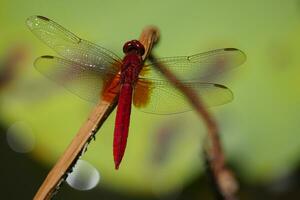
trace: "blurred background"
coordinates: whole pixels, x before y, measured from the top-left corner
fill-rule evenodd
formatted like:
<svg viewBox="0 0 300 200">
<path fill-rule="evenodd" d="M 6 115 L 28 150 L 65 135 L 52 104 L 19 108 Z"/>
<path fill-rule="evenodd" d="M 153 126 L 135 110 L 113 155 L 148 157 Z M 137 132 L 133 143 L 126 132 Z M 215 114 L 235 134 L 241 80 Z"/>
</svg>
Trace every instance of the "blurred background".
<svg viewBox="0 0 300 200">
<path fill-rule="evenodd" d="M 247 56 L 246 63 L 226 74 L 219 82 L 229 87 L 234 92 L 234 99 L 231 103 L 211 109 L 217 119 L 220 126 L 222 139 L 229 164 L 235 172 L 241 184 L 240 199 L 300 199 L 300 152 L 299 125 L 300 93 L 297 88 L 300 84 L 300 55 L 300 2 L 296 0 L 283 1 L 279 0 L 225 1 L 188 1 L 154 0 L 150 1 L 138 0 L 117 1 L 113 0 L 75 1 L 2 0 L 0 8 L 0 143 L 2 161 L 0 167 L 1 186 L 0 190 L 2 199 L 31 199 L 51 168 L 70 142 L 79 128 L 86 119 L 93 105 L 81 99 L 53 83 L 37 72 L 32 65 L 36 57 L 43 55 L 56 55 L 56 53 L 36 38 L 25 25 L 26 18 L 32 15 L 42 15 L 54 20 L 82 38 L 105 47 L 122 56 L 122 46 L 125 41 L 138 38 L 144 26 L 153 24 L 160 28 L 161 34 L 160 44 L 155 48 L 155 54 L 161 57 L 187 55 L 219 48 L 234 47 L 243 50 Z M 194 112 L 168 116 L 152 115 L 133 109 L 129 139 L 125 156 L 119 170 L 114 171 L 112 151 L 113 128 L 115 113 L 111 115 L 77 165 L 73 173 L 55 197 L 57 199 L 143 199 L 148 200 L 213 199 L 213 191 L 204 170 L 203 160 L 201 155 L 202 141 L 206 133 L 205 127 Z"/>
</svg>

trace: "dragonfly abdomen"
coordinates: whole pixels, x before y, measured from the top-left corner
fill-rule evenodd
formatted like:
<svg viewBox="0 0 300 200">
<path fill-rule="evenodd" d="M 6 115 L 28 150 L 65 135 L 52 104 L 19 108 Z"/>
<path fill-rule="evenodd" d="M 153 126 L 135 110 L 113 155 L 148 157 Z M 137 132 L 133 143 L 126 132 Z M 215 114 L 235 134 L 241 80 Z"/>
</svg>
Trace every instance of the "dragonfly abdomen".
<svg viewBox="0 0 300 200">
<path fill-rule="evenodd" d="M 114 156 L 115 168 L 118 169 L 124 154 L 126 146 L 128 134 L 130 121 L 131 108 L 132 98 L 132 92 L 133 88 L 131 83 L 126 83 L 121 85 L 117 110 L 116 120 L 115 121 L 114 139 L 113 146 L 113 152 Z"/>
</svg>

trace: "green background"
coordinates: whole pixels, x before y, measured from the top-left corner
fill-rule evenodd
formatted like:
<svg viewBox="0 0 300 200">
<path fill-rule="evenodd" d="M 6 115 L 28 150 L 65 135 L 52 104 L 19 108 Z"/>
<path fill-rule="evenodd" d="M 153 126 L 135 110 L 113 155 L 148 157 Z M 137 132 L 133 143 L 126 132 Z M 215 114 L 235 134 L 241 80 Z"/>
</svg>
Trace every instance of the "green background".
<svg viewBox="0 0 300 200">
<path fill-rule="evenodd" d="M 161 30 L 161 41 L 154 51 L 159 57 L 187 55 L 219 48 L 234 47 L 243 50 L 247 56 L 247 62 L 231 72 L 221 82 L 233 91 L 235 97 L 232 103 L 212 109 L 221 128 L 221 135 L 228 160 L 237 172 L 242 181 L 250 184 L 265 183 L 287 174 L 296 169 L 300 159 L 299 121 L 300 96 L 299 89 L 299 45 L 300 5 L 298 1 L 269 0 L 265 1 L 240 1 L 236 0 L 224 1 L 160 1 L 156 0 L 98 1 L 13 1 L 1 1 L 0 12 L 0 51 L 3 56 L 12 45 L 23 44 L 28 51 L 29 57 L 23 63 L 23 70 L 9 87 L 1 92 L 1 122 L 8 127 L 18 121 L 23 121 L 31 127 L 35 136 L 36 145 L 30 156 L 46 167 L 51 168 L 70 142 L 79 128 L 84 122 L 93 106 L 44 78 L 33 67 L 34 58 L 43 55 L 57 55 L 50 49 L 36 38 L 26 27 L 25 21 L 28 16 L 35 15 L 45 16 L 59 23 L 80 37 L 109 49 L 122 57 L 122 47 L 125 41 L 138 38 L 145 25 L 156 25 Z M 149 115 L 133 109 L 127 150 L 119 171 L 114 171 L 112 152 L 113 129 L 115 113 L 111 115 L 99 132 L 96 141 L 92 142 L 83 158 L 91 163 L 99 170 L 101 177 L 99 186 L 119 192 L 140 195 L 153 195 L 179 190 L 192 181 L 204 170 L 200 154 L 202 138 L 205 134 L 205 128 L 194 112 L 169 116 Z M 170 145 L 164 162 L 156 163 L 152 159 L 154 152 L 161 146 L 156 141 L 161 127 L 179 122 L 179 130 L 173 128 L 174 136 L 170 135 Z"/>
</svg>

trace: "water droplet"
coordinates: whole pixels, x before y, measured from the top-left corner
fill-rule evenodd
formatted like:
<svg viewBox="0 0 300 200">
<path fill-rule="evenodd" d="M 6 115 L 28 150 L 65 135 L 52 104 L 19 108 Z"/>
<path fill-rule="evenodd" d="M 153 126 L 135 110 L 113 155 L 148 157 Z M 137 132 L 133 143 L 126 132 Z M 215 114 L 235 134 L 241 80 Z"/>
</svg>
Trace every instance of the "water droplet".
<svg viewBox="0 0 300 200">
<path fill-rule="evenodd" d="M 66 180 L 69 185 L 75 189 L 80 190 L 89 190 L 94 188 L 98 183 L 100 179 L 100 175 L 97 169 L 92 165 L 88 162 L 83 160 L 78 160 L 78 161 L 73 169 L 72 173 L 70 173 Z"/>
<path fill-rule="evenodd" d="M 11 149 L 19 153 L 27 153 L 33 150 L 35 143 L 35 137 L 31 128 L 26 122 L 22 121 L 18 121 L 11 125 L 7 131 L 7 135 L 6 133 L 7 139 L 8 145 L 9 145 Z"/>
</svg>

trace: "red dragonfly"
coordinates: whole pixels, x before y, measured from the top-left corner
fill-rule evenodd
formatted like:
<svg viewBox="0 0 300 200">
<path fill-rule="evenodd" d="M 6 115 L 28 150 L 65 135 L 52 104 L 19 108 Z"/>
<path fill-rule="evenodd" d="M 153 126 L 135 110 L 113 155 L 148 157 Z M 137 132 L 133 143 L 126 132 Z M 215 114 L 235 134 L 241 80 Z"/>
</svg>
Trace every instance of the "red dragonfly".
<svg viewBox="0 0 300 200">
<path fill-rule="evenodd" d="M 36 59 L 34 64 L 36 69 L 50 79 L 60 84 L 70 91 L 82 98 L 91 102 L 99 102 L 100 99 L 108 101 L 112 100 L 112 94 L 119 94 L 117 112 L 115 123 L 113 149 L 115 168 L 118 169 L 124 154 L 127 141 L 132 103 L 143 111 L 148 113 L 163 114 L 181 113 L 192 109 L 182 94 L 157 71 L 151 68 L 156 63 L 143 63 L 142 56 L 145 51 L 144 46 L 138 40 L 132 40 L 125 43 L 123 47 L 123 51 L 125 55 L 123 59 L 119 58 L 116 54 L 102 47 L 82 39 L 48 18 L 41 16 L 32 16 L 27 19 L 27 24 L 30 30 L 40 39 L 64 58 L 52 56 L 42 56 Z M 193 88 L 201 97 L 207 106 L 214 106 L 223 104 L 232 100 L 233 96 L 231 91 L 226 87 L 222 85 L 208 82 L 202 82 L 200 78 L 206 78 L 214 74 L 208 74 L 208 68 L 219 63 L 221 59 L 227 65 L 217 69 L 226 69 L 235 67 L 242 64 L 246 58 L 245 54 L 240 50 L 233 48 L 225 48 L 189 56 L 185 56 L 161 58 L 155 61 L 163 64 L 169 67 L 171 71 L 175 73 L 185 86 Z M 205 72 L 205 77 L 200 76 L 202 72 Z M 213 73 L 223 72 L 220 70 Z"/>
</svg>

